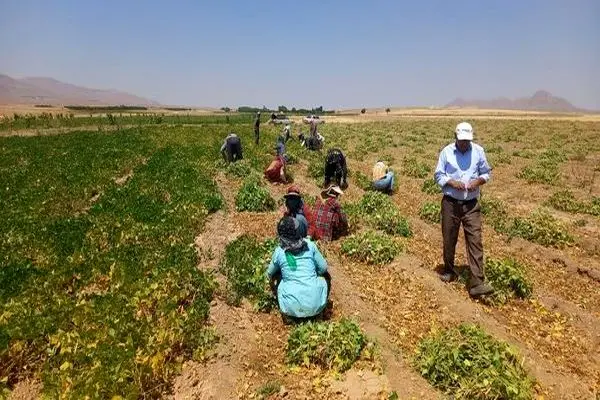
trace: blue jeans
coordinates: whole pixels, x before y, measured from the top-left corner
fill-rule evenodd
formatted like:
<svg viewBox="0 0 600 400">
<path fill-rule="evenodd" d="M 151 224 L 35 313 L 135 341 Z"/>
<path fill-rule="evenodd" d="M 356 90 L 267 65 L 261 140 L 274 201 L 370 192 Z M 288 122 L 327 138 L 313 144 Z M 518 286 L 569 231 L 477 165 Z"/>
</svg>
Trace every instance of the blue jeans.
<svg viewBox="0 0 600 400">
<path fill-rule="evenodd" d="M 393 186 L 394 182 L 394 175 L 393 171 L 388 171 L 384 177 L 374 182 L 373 181 L 373 185 L 374 189 L 380 191 L 384 192 L 388 191 L 392 191 Z"/>
</svg>

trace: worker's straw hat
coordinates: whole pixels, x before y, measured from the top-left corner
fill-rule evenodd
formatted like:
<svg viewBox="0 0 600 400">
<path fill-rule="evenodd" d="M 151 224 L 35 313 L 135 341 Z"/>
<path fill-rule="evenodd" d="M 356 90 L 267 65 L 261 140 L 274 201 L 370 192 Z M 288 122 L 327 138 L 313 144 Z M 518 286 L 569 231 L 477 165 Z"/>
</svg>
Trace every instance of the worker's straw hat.
<svg viewBox="0 0 600 400">
<path fill-rule="evenodd" d="M 338 185 L 330 185 L 329 187 L 325 189 L 321 192 L 321 196 L 325 198 L 326 197 L 336 197 L 343 194 L 343 192 Z"/>
</svg>

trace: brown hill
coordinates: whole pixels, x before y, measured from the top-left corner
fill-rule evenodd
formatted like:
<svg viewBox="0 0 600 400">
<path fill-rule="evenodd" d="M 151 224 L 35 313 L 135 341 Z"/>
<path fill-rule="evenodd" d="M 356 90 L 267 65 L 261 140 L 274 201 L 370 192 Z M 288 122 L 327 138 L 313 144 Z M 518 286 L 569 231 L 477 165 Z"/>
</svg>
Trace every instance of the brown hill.
<svg viewBox="0 0 600 400">
<path fill-rule="evenodd" d="M 63 105 L 73 104 L 82 105 L 121 105 L 154 106 L 159 105 L 157 102 L 127 93 L 114 90 L 104 90 L 88 88 L 65 83 L 51 78 L 40 77 L 16 79 L 0 74 L 0 104 L 40 104 Z"/>
<path fill-rule="evenodd" d="M 556 112 L 579 112 L 586 111 L 576 107 L 564 98 L 554 96 L 550 93 L 543 90 L 539 90 L 530 97 L 511 99 L 503 97 L 487 100 L 466 100 L 459 97 L 445 106 L 448 107 L 471 108 L 492 109 L 523 110 L 545 111 Z"/>
</svg>

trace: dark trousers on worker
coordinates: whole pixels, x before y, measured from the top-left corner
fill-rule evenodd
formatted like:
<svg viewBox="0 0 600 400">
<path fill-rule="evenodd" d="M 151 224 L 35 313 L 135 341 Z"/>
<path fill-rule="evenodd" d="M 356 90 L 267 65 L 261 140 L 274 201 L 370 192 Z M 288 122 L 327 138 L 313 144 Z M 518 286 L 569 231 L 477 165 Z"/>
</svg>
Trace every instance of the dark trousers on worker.
<svg viewBox="0 0 600 400">
<path fill-rule="evenodd" d="M 257 145 L 259 144 L 259 140 L 260 132 L 259 128 L 254 127 L 256 128 L 254 130 L 255 140 L 255 144 Z"/>
<path fill-rule="evenodd" d="M 228 140 L 226 147 L 226 152 L 227 162 L 234 162 L 243 159 L 241 141 L 239 138 L 234 137 Z"/>
<path fill-rule="evenodd" d="M 455 265 L 454 263 L 456 246 L 461 225 L 463 225 L 471 275 L 469 285 L 470 287 L 474 287 L 484 282 L 483 246 L 482 241 L 482 226 L 481 209 L 477 199 L 466 201 L 461 201 L 445 195 L 442 200 L 441 211 L 443 242 L 443 250 L 444 266 L 445 272 L 455 272 Z"/>
<path fill-rule="evenodd" d="M 347 189 L 347 169 L 345 165 L 337 164 L 325 164 L 324 182 L 323 186 L 328 187 L 332 182 L 339 186 L 343 189 Z"/>
</svg>

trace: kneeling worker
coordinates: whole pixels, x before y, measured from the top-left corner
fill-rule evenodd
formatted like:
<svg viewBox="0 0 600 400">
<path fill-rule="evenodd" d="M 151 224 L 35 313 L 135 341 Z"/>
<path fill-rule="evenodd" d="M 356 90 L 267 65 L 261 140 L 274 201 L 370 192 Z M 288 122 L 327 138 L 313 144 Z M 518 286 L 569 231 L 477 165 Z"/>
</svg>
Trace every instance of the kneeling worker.
<svg viewBox="0 0 600 400">
<path fill-rule="evenodd" d="M 372 175 L 373 179 L 372 185 L 375 190 L 385 193 L 391 194 L 393 190 L 394 180 L 394 172 L 382 161 L 378 161 L 374 166 Z"/>
<path fill-rule="evenodd" d="M 299 234 L 293 218 L 288 216 L 281 219 L 278 224 L 277 229 L 279 244 L 273 253 L 272 258 L 267 270 L 267 275 L 271 283 L 272 288 L 276 295 L 281 313 L 287 317 L 304 319 L 315 317 L 322 313 L 326 306 L 330 289 L 330 278 L 327 270 L 328 264 L 313 241 L 301 238 Z"/>
<path fill-rule="evenodd" d="M 277 155 L 264 172 L 264 175 L 266 179 L 273 183 L 287 183 L 286 172 L 286 155 Z"/>
</svg>

